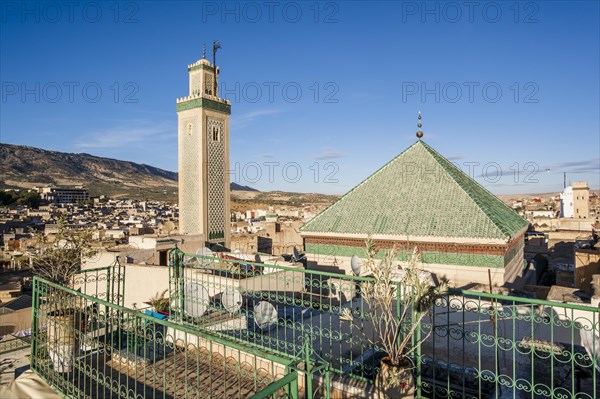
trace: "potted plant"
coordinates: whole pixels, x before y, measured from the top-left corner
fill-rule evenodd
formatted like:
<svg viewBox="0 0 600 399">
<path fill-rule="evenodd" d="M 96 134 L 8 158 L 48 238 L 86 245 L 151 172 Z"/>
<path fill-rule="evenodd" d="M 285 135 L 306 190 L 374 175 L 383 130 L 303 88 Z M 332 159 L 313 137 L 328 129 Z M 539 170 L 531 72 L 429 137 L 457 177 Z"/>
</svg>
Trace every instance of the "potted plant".
<svg viewBox="0 0 600 399">
<path fill-rule="evenodd" d="M 66 229 L 64 223 L 61 219 L 58 223 L 58 231 L 55 235 L 49 236 L 40 233 L 36 237 L 35 246 L 31 253 L 30 267 L 34 275 L 67 288 L 73 288 L 73 277 L 81 268 L 81 260 L 95 255 L 98 251 L 89 245 L 93 234 L 88 230 L 72 232 Z M 76 332 L 81 323 L 81 306 L 76 297 L 63 290 L 47 286 L 45 292 L 45 304 L 40 307 L 41 313 L 37 315 L 40 324 L 46 323 L 47 348 L 56 372 L 70 372 L 76 352 Z"/>
<path fill-rule="evenodd" d="M 435 301 L 447 292 L 448 284 L 444 279 L 438 286 L 433 284 L 429 274 L 418 268 L 420 253 L 416 247 L 409 256 L 407 267 L 401 268 L 397 262 L 398 251 L 395 247 L 385 252 L 379 262 L 375 261 L 377 250 L 374 241 L 369 237 L 366 242 L 366 250 L 367 258 L 365 262 L 366 274 L 371 276 L 371 280 L 362 284 L 361 290 L 363 298 L 370 308 L 375 338 L 373 344 L 378 346 L 386 352 L 387 356 L 382 359 L 375 383 L 377 398 L 414 398 L 415 388 L 413 374 L 414 364 L 410 355 L 429 335 L 431 331 L 417 343 L 412 341 L 421 325 L 420 323 L 430 311 Z"/>
<path fill-rule="evenodd" d="M 146 303 L 152 306 L 153 310 L 151 315 L 161 319 L 165 319 L 169 314 L 169 298 L 165 297 L 168 290 L 165 290 L 159 293 L 158 292 L 147 301 Z"/>
</svg>

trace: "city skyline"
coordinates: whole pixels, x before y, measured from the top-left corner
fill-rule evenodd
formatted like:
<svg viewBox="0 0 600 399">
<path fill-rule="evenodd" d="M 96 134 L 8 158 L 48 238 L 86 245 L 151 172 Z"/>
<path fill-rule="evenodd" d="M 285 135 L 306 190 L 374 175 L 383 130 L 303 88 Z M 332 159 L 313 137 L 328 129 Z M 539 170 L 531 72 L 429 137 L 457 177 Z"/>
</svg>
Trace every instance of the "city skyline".
<svg viewBox="0 0 600 399">
<path fill-rule="evenodd" d="M 0 142 L 68 152 L 79 152 L 148 164 L 172 171 L 177 171 L 177 130 L 176 99 L 187 94 L 186 66 L 201 58 L 204 44 L 212 62 L 212 41 L 218 39 L 223 47 L 218 54 L 220 95 L 232 101 L 230 181 L 265 191 L 276 190 L 343 194 L 415 142 L 417 112 L 422 111 L 424 140 L 495 194 L 562 192 L 564 171 L 569 181 L 588 181 L 592 189 L 600 189 L 599 61 L 598 4 L 593 2 L 563 3 L 502 3 L 406 2 L 396 3 L 323 3 L 197 2 L 169 8 L 160 3 L 82 3 L 76 7 L 61 3 L 7 3 L 2 4 L 1 66 L 2 84 Z"/>
</svg>

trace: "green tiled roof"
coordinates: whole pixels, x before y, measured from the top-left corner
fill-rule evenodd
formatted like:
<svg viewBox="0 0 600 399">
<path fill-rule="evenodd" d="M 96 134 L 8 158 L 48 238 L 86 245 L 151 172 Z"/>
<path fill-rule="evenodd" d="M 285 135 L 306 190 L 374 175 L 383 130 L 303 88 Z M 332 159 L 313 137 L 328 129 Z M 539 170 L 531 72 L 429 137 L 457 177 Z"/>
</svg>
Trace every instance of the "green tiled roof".
<svg viewBox="0 0 600 399">
<path fill-rule="evenodd" d="M 308 233 L 364 234 L 403 236 L 425 236 L 455 238 L 493 239 L 507 239 L 514 236 L 529 224 L 486 189 L 422 141 L 418 141 L 412 145 L 302 227 L 301 232 Z"/>
</svg>

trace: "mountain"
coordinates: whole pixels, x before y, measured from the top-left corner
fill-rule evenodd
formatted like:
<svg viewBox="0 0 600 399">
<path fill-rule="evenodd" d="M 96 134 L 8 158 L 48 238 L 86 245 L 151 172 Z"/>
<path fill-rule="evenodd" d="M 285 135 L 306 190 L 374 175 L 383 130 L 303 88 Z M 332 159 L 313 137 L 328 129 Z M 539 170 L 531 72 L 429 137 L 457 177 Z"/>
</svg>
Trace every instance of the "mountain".
<svg viewBox="0 0 600 399">
<path fill-rule="evenodd" d="M 84 184 L 93 196 L 99 195 L 124 196 L 131 198 L 145 198 L 161 200 L 177 200 L 177 173 L 143 164 L 94 156 L 83 153 L 66 153 L 41 149 L 32 147 L 7 144 L 0 144 L 0 188 L 7 187 L 27 188 L 44 185 L 59 185 L 63 186 L 78 185 Z M 235 190 L 258 191 L 252 188 L 232 183 L 230 189 Z"/>
</svg>

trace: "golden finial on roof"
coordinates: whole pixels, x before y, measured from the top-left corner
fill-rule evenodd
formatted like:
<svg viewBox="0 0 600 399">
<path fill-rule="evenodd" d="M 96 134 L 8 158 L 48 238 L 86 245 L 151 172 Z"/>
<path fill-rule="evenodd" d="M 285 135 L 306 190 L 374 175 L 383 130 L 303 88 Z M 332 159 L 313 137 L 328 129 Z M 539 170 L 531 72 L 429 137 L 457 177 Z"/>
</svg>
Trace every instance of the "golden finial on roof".
<svg viewBox="0 0 600 399">
<path fill-rule="evenodd" d="M 203 54 L 202 59 L 206 59 L 206 44 L 204 44 L 203 49 Z"/>
<path fill-rule="evenodd" d="M 423 137 L 423 132 L 421 131 L 422 125 L 421 121 L 422 117 L 421 118 L 421 113 L 419 110 L 418 117 L 418 131 L 416 132 L 416 136 L 420 139 L 419 140 Z"/>
</svg>

